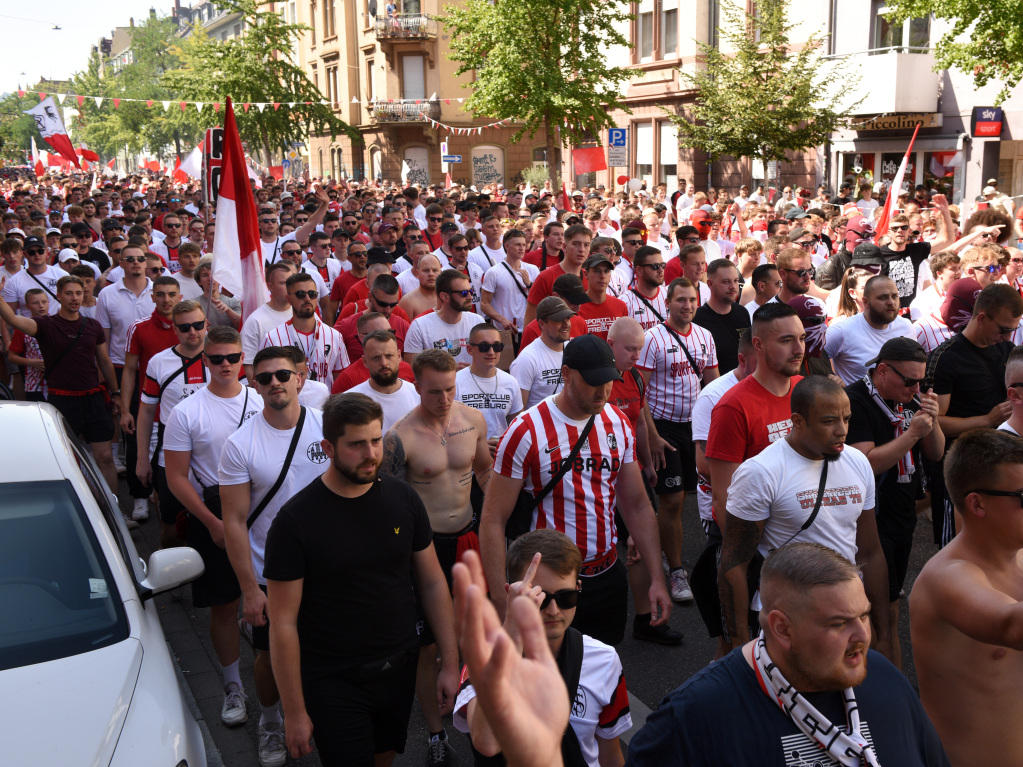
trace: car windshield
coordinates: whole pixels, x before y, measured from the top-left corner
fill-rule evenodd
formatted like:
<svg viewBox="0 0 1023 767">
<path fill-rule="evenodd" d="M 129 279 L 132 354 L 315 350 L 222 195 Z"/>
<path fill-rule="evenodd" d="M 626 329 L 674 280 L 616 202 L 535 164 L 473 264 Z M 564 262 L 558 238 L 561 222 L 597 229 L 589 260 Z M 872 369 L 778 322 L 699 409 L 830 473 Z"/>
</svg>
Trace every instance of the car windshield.
<svg viewBox="0 0 1023 767">
<path fill-rule="evenodd" d="M 0 658 L 0 670 L 29 665 L 87 652 L 124 640 L 128 635 L 128 624 L 110 570 L 83 507 L 69 481 L 48 481 L 0 484 Z"/>
</svg>

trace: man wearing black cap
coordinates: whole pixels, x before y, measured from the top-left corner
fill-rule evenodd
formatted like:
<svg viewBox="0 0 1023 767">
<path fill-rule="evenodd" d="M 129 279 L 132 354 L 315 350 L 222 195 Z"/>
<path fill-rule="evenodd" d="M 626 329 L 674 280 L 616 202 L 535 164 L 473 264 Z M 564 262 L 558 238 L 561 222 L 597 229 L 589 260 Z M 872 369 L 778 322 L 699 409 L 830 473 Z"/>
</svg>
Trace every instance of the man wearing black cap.
<svg viewBox="0 0 1023 767">
<path fill-rule="evenodd" d="M 941 461 L 946 440 L 938 422 L 938 399 L 930 388 L 925 393 L 919 389 L 926 373 L 927 352 L 913 339 L 901 337 L 886 341 L 875 358 L 868 363 L 868 371 L 865 377 L 845 387 L 852 408 L 847 443 L 865 454 L 874 473 L 877 490 L 877 528 L 888 571 L 890 609 L 889 631 L 893 644 L 893 662 L 901 669 L 901 651 L 898 635 L 900 601 L 912 546 L 916 519 L 916 501 L 922 494 L 923 465 L 920 454 L 932 461 Z"/>
<path fill-rule="evenodd" d="M 635 456 L 635 436 L 626 416 L 608 402 L 613 382 L 621 379 L 611 347 L 601 339 L 587 334 L 570 341 L 563 352 L 562 390 L 516 417 L 500 441 L 481 518 L 480 535 L 483 560 L 490 583 L 501 583 L 505 573 L 505 525 L 511 516 L 521 489 L 535 498 L 565 463 L 568 468 L 533 511 L 527 528 L 558 527 L 574 540 L 584 560 L 580 573 L 582 587 L 574 625 L 578 630 L 610 645 L 622 641 L 626 624 L 628 587 L 624 563 L 617 556 L 614 510 L 616 502 L 651 578 L 652 625 L 666 624 L 671 608 L 659 562 L 660 543 L 655 520 Z M 499 613 L 504 614 L 507 597 L 501 588 L 491 594 Z M 581 449 L 570 463 L 569 457 L 578 441 Z"/>
<path fill-rule="evenodd" d="M 43 239 L 36 237 L 26 237 L 22 251 L 25 255 L 26 267 L 17 274 L 10 278 L 5 294 L 5 298 L 18 315 L 25 317 L 32 316 L 24 297 L 27 291 L 33 289 L 44 289 L 49 300 L 49 314 L 56 314 L 60 308 L 57 293 L 57 281 L 65 276 L 65 272 L 57 266 L 47 265 L 48 254 Z"/>
<path fill-rule="evenodd" d="M 72 225 L 70 232 L 77 238 L 77 245 L 76 249 L 79 255 L 79 260 L 83 262 L 88 261 L 98 266 L 101 272 L 105 271 L 111 266 L 109 258 L 103 251 L 93 246 L 90 227 L 84 223 Z"/>
<path fill-rule="evenodd" d="M 571 319 L 570 339 L 586 334 L 587 330 L 585 321 L 579 315 L 580 307 L 590 300 L 579 277 L 571 274 L 566 274 L 558 278 L 553 285 L 554 296 L 561 298 L 575 314 Z M 527 324 L 522 336 L 520 347 L 520 352 L 540 336 L 540 329 L 537 321 L 533 320 Z"/>
<path fill-rule="evenodd" d="M 540 330 L 539 341 L 524 348 L 512 363 L 509 372 L 517 379 L 521 392 L 522 402 L 526 408 L 532 407 L 547 397 L 557 393 L 562 385 L 561 367 L 563 350 L 566 342 L 570 339 L 571 319 L 575 314 L 562 299 L 550 295 L 541 301 L 537 309 L 537 320 Z"/>
</svg>

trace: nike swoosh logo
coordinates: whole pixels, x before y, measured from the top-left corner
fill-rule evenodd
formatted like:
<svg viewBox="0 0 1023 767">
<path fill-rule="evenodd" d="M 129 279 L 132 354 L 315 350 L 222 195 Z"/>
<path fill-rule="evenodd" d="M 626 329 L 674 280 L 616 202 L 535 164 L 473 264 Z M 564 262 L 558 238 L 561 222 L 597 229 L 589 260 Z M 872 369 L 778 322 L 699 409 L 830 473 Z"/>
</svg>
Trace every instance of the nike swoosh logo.
<svg viewBox="0 0 1023 767">
<path fill-rule="evenodd" d="M 544 451 L 547 454 L 549 454 L 556 450 L 560 448 L 556 446 L 555 448 L 545 448 Z"/>
</svg>

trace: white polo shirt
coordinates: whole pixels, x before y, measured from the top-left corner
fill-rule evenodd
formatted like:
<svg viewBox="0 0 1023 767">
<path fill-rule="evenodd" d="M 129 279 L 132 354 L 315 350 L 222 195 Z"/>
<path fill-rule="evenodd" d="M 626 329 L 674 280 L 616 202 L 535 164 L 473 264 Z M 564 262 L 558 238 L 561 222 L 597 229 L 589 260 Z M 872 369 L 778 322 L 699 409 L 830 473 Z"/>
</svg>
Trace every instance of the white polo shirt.
<svg viewBox="0 0 1023 767">
<path fill-rule="evenodd" d="M 103 328 L 110 330 L 110 341 L 108 349 L 111 360 L 115 365 L 124 365 L 128 331 L 134 322 L 148 317 L 156 310 L 152 297 L 153 282 L 147 278 L 146 285 L 138 295 L 124 285 L 123 281 L 109 285 L 101 291 L 97 299 L 97 307 L 96 318 Z"/>
</svg>

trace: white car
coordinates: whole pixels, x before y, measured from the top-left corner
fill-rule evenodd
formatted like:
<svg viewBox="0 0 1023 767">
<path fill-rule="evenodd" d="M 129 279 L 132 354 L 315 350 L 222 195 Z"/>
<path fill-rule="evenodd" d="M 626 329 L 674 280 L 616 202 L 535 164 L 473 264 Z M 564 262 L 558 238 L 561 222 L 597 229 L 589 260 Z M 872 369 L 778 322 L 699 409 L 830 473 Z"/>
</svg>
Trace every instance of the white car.
<svg viewBox="0 0 1023 767">
<path fill-rule="evenodd" d="M 0 720 L 3 732 L 5 764 L 62 767 L 205 767 L 206 759 L 201 733 L 183 698 L 152 596 L 197 578 L 205 569 L 199 554 L 189 547 L 155 551 L 146 566 L 140 559 L 117 506 L 92 459 L 55 408 L 45 404 L 0 402 L 0 431 L 5 441 L 0 466 Z"/>
</svg>

